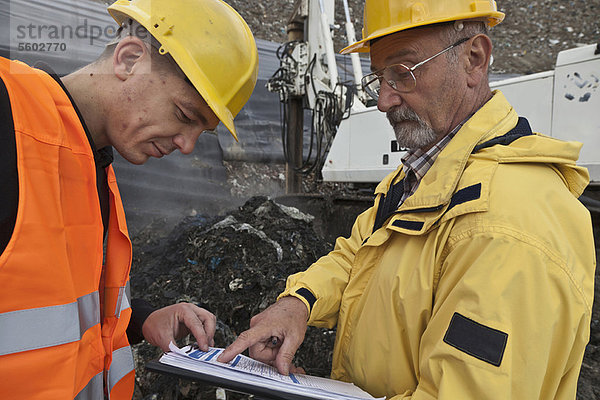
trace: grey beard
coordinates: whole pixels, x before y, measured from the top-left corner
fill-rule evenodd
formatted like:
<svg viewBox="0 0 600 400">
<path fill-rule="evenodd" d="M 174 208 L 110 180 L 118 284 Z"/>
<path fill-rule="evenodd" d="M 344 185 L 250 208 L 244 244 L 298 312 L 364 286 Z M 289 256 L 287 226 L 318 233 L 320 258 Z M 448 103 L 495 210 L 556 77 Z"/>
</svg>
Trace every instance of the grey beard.
<svg viewBox="0 0 600 400">
<path fill-rule="evenodd" d="M 437 136 L 433 129 L 424 121 L 411 109 L 407 107 L 396 106 L 386 112 L 386 115 L 395 132 L 396 139 L 400 147 L 411 149 L 413 150 L 430 146 L 437 141 Z"/>
</svg>

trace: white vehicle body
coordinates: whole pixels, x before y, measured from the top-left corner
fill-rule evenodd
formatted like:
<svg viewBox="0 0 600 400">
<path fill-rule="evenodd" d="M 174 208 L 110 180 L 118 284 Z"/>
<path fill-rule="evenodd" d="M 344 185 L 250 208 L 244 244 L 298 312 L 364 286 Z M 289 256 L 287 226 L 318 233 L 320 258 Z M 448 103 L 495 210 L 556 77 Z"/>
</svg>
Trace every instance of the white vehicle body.
<svg viewBox="0 0 600 400">
<path fill-rule="evenodd" d="M 556 69 L 550 71 L 492 82 L 490 87 L 501 90 L 520 115 L 528 119 L 534 131 L 568 141 L 580 141 L 583 145 L 578 163 L 588 168 L 593 183 L 600 185 L 600 54 L 594 54 L 597 50 L 596 45 L 590 45 L 560 52 L 557 58 Z M 327 181 L 354 182 L 378 182 L 386 175 L 396 169 L 404 152 L 397 148 L 393 131 L 384 114 L 378 111 L 376 107 L 352 109 L 349 119 L 343 120 L 340 125 L 322 169 L 323 178 Z"/>
</svg>

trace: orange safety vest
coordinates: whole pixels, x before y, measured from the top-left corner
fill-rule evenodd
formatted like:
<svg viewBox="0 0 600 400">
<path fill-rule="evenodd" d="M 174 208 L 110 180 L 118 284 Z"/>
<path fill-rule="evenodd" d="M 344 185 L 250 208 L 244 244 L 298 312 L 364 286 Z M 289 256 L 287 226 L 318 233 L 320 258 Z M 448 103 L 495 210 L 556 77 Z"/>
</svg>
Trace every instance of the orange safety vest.
<svg viewBox="0 0 600 400">
<path fill-rule="evenodd" d="M 0 399 L 76 399 L 103 400 L 107 394 L 110 400 L 132 399 L 134 384 L 134 363 L 126 332 L 131 313 L 128 290 L 131 249 L 122 204 L 112 167 L 106 168 L 110 193 L 110 216 L 103 279 L 101 283 L 103 256 L 103 226 L 96 185 L 96 173 L 93 153 L 80 120 L 67 95 L 52 77 L 22 63 L 0 58 L 0 74 L 9 94 L 15 130 L 19 187 L 18 213 L 12 237 L 0 259 Z"/>
</svg>

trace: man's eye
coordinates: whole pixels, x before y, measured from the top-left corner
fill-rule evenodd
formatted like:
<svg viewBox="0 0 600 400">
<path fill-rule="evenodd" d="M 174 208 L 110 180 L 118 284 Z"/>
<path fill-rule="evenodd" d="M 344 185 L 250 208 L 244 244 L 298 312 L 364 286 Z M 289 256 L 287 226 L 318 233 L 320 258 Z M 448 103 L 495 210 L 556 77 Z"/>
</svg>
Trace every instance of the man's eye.
<svg viewBox="0 0 600 400">
<path fill-rule="evenodd" d="M 185 123 L 189 123 L 193 121 L 178 107 L 176 113 L 179 120 Z"/>
</svg>

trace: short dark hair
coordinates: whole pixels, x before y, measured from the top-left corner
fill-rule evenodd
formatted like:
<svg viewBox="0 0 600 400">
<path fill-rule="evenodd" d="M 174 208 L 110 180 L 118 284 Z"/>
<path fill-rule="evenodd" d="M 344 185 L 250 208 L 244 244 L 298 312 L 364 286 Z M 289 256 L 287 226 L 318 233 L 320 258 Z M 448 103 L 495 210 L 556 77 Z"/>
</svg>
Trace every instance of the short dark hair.
<svg viewBox="0 0 600 400">
<path fill-rule="evenodd" d="M 177 65 L 175 61 L 169 53 L 161 54 L 156 46 L 160 43 L 143 27 L 140 25 L 135 29 L 130 30 L 130 36 L 134 36 L 137 37 L 145 43 L 149 44 L 149 49 L 153 68 L 154 67 L 160 68 L 160 70 L 167 71 L 174 68 L 174 65 Z M 95 63 L 100 62 L 112 57 L 116 47 L 120 41 L 119 39 L 108 44 L 98 58 L 94 61 Z M 123 25 L 117 29 L 117 37 L 121 36 L 123 29 Z"/>
</svg>

